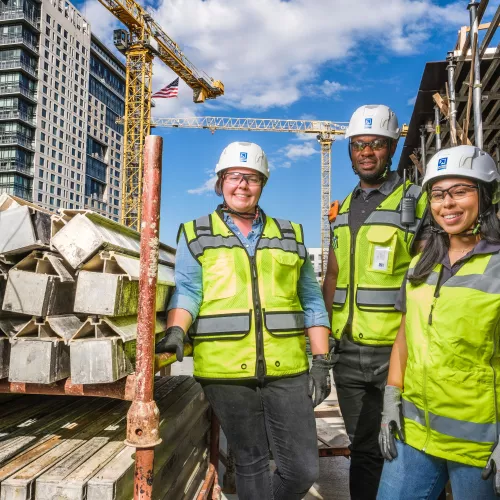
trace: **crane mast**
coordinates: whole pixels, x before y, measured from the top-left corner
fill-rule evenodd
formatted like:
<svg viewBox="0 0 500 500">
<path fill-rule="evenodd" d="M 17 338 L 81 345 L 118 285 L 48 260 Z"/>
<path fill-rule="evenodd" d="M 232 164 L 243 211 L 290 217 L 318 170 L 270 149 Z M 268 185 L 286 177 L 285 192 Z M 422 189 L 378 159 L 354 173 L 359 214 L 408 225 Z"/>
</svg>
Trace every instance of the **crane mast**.
<svg viewBox="0 0 500 500">
<path fill-rule="evenodd" d="M 207 129 L 213 132 L 217 130 L 233 130 L 304 133 L 316 135 L 321 147 L 321 222 L 320 226 L 321 236 L 321 278 L 325 277 L 330 241 L 330 229 L 328 215 L 331 198 L 331 148 L 336 135 L 345 135 L 347 123 L 337 123 L 328 121 L 308 120 L 289 120 L 285 119 L 214 117 L 192 117 L 190 118 L 159 118 L 152 121 L 152 126 L 158 127 Z"/>
<path fill-rule="evenodd" d="M 145 137 L 150 134 L 152 77 L 153 71 L 153 59 L 157 57 L 173 70 L 193 91 L 193 102 L 201 103 L 208 99 L 214 99 L 224 93 L 224 87 L 222 83 L 199 71 L 184 55 L 177 44 L 170 38 L 154 20 L 151 13 L 134 0 L 98 0 L 101 4 L 126 26 L 128 30 L 120 29 L 114 31 L 114 44 L 126 57 L 126 86 L 124 128 L 124 154 L 121 223 L 140 231 L 143 166 L 143 152 Z"/>
</svg>

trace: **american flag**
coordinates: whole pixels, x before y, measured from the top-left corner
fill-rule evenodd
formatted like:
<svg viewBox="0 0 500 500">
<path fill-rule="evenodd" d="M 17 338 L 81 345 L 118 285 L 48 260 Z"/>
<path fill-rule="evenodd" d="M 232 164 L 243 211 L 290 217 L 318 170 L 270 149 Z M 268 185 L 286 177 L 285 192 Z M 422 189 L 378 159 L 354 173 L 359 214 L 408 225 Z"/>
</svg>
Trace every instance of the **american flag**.
<svg viewBox="0 0 500 500">
<path fill-rule="evenodd" d="M 152 98 L 170 98 L 177 97 L 179 88 L 179 78 L 174 79 L 170 84 L 163 88 L 159 91 L 152 95 Z"/>
</svg>

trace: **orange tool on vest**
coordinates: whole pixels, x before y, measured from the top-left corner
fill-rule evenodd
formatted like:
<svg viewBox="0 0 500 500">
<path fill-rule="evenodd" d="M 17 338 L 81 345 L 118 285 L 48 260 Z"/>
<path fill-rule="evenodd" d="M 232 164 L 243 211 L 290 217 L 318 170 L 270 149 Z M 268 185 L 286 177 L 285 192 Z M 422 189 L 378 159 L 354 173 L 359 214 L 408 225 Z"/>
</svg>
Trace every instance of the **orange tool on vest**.
<svg viewBox="0 0 500 500">
<path fill-rule="evenodd" d="M 328 216 L 329 222 L 334 222 L 338 214 L 339 210 L 339 201 L 335 199 L 330 205 Z"/>
</svg>

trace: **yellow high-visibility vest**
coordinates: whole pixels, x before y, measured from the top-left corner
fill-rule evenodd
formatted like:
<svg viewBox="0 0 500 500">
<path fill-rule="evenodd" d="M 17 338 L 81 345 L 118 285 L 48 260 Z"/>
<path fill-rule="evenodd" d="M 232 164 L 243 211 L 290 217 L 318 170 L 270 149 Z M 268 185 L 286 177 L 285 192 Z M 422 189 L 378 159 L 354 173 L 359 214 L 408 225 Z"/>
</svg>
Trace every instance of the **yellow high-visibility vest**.
<svg viewBox="0 0 500 500">
<path fill-rule="evenodd" d="M 401 313 L 393 308 L 411 258 L 410 251 L 414 236 L 425 212 L 427 201 L 419 186 L 407 183 L 408 194 L 417 198 L 416 209 L 416 223 L 408 227 L 401 224 L 400 205 L 403 194 L 403 183 L 395 188 L 370 215 L 358 231 L 355 239 L 349 226 L 349 212 L 352 193 L 344 201 L 335 220 L 331 225 L 332 233 L 332 244 L 338 264 L 339 270 L 332 311 L 332 335 L 339 340 L 349 324 L 353 339 L 356 343 L 372 345 L 392 345 L 401 321 Z"/>
<path fill-rule="evenodd" d="M 258 376 L 258 360 L 265 369 L 265 375 L 270 377 L 287 376 L 307 372 L 309 366 L 305 351 L 304 314 L 297 292 L 297 285 L 306 255 L 302 227 L 292 222 L 265 217 L 263 231 L 256 247 L 255 256 L 251 258 L 241 242 L 224 221 L 221 213 L 216 211 L 211 214 L 181 225 L 181 229 L 185 234 L 189 250 L 202 267 L 202 280 L 203 298 L 199 314 L 188 333 L 193 342 L 194 372 L 195 377 L 210 379 L 252 379 Z"/>
<path fill-rule="evenodd" d="M 437 265 L 423 284 L 417 286 L 407 283 L 406 337 L 408 349 L 408 360 L 404 379 L 403 410 L 406 441 L 411 446 L 434 456 L 478 467 L 484 467 L 499 434 L 498 417 L 500 409 L 499 403 L 500 349 L 500 253 L 473 256 L 451 277 L 436 290 L 442 270 L 442 265 Z M 409 276 L 418 261 L 417 257 L 411 261 Z"/>
</svg>

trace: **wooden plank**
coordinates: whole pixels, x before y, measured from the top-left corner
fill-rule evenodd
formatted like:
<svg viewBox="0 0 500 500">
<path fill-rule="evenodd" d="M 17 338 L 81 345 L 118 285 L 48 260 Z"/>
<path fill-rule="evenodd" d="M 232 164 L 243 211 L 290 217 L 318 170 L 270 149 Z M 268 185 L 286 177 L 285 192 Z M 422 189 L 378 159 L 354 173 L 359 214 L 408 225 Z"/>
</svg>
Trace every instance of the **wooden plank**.
<svg viewBox="0 0 500 500">
<path fill-rule="evenodd" d="M 166 492 L 176 489 L 179 483 L 179 478 L 186 467 L 186 463 L 194 450 L 208 451 L 208 434 L 210 427 L 210 421 L 206 413 L 195 421 L 191 428 L 187 429 L 180 435 L 178 440 L 171 440 L 165 448 L 163 458 L 168 457 L 166 461 L 164 459 L 161 466 L 156 470 L 153 485 L 153 499 L 161 500 Z M 179 496 L 172 496 L 170 498 L 179 498 Z"/>
<path fill-rule="evenodd" d="M 122 439 L 119 441 L 111 441 L 99 450 L 91 457 L 77 468 L 62 481 L 54 486 L 54 496 L 46 498 L 57 498 L 61 500 L 85 500 L 87 497 L 87 482 L 95 475 L 126 447 Z M 37 483 L 37 497 L 43 493 L 39 489 L 38 480 Z"/>
<path fill-rule="evenodd" d="M 8 438 L 3 441 L 0 446 L 0 464 L 5 464 L 10 458 L 35 446 L 39 443 L 44 442 L 56 434 L 62 422 L 66 423 L 77 417 L 82 413 L 83 401 L 75 401 L 70 406 L 61 408 L 52 412 L 47 411 L 47 414 L 38 420 L 29 420 L 25 422 L 11 433 Z M 6 464 L 0 470 L 0 482 L 8 476 L 4 475 Z M 93 408 L 92 401 L 89 401 L 89 411 Z"/>
<path fill-rule="evenodd" d="M 202 390 L 192 377 L 182 377 L 181 383 L 157 402 L 160 409 L 160 436 L 163 442 L 155 448 L 155 472 L 160 471 L 171 455 L 177 447 L 188 440 L 192 425 L 209 409 Z M 93 477 L 88 481 L 87 500 L 108 500 L 129 499 L 132 495 L 132 487 L 134 471 L 133 448 L 123 450 L 115 457 Z M 171 377 L 176 380 L 179 377 Z M 162 490 L 165 485 L 161 485 Z"/>
<path fill-rule="evenodd" d="M 443 115 L 449 117 L 449 111 L 448 104 L 442 97 L 439 93 L 433 94 L 433 99 L 436 104 L 439 108 Z M 462 138 L 463 142 L 464 132 L 457 119 L 456 127 L 458 135 Z M 466 133 L 465 135 L 467 141 L 466 143 L 470 145 L 472 144 Z"/>
<path fill-rule="evenodd" d="M 111 419 L 117 418 L 109 411 L 118 403 L 126 403 L 119 401 L 115 401 L 103 399 L 104 404 L 95 406 L 83 416 L 79 414 L 73 421 L 63 426 L 54 439 L 48 440 L 46 444 L 52 441 L 53 446 L 48 451 L 46 446 L 44 452 L 28 464 L 21 462 L 22 467 L 1 483 L 1 500 L 25 500 L 31 498 L 35 480 L 42 474 L 66 456 L 85 443 L 85 441 Z"/>
<path fill-rule="evenodd" d="M 176 477 L 176 485 L 166 493 L 162 498 L 162 500 L 180 499 L 185 497 L 185 483 L 188 481 L 193 470 L 197 468 L 202 468 L 207 469 L 208 459 L 208 450 L 201 445 L 194 448 L 187 459 L 180 475 Z"/>
</svg>

